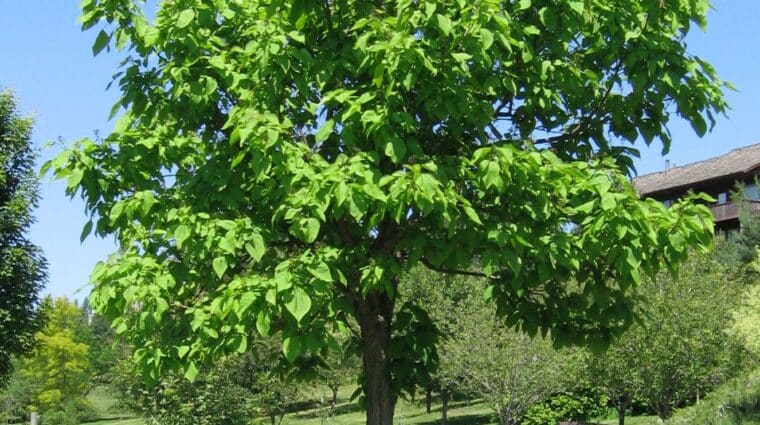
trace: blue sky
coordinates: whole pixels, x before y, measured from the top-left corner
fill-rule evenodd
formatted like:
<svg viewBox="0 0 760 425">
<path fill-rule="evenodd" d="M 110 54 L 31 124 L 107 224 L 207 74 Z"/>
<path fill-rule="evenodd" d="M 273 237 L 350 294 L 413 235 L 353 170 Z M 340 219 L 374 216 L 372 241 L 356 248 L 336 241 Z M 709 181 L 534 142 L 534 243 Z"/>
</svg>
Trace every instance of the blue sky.
<svg viewBox="0 0 760 425">
<path fill-rule="evenodd" d="M 118 96 L 115 90 L 106 91 L 106 86 L 117 69 L 118 59 L 114 54 L 93 57 L 90 48 L 96 32 L 81 33 L 77 19 L 79 11 L 75 1 L 48 1 L 0 0 L 0 87 L 12 89 L 17 95 L 22 113 L 34 116 L 36 121 L 33 142 L 42 148 L 42 158 L 47 159 L 59 150 L 60 146 L 44 149 L 46 142 L 61 139 L 66 143 L 94 134 L 95 129 L 107 134 L 113 125 L 106 119 Z M 674 143 L 668 158 L 675 164 L 685 164 L 721 154 L 731 149 L 760 141 L 760 30 L 756 24 L 760 21 L 760 0 L 714 0 L 706 34 L 696 30 L 688 37 L 689 50 L 714 64 L 722 78 L 736 85 L 739 91 L 727 93 L 733 109 L 727 118 L 720 119 L 714 131 L 701 139 L 694 135 L 688 123 L 674 123 L 671 127 Z M 75 291 L 86 286 L 92 266 L 115 249 L 113 241 L 90 237 L 82 245 L 78 240 L 85 219 L 83 205 L 79 200 L 69 200 L 64 194 L 64 184 L 45 179 L 41 187 L 42 200 L 36 212 L 37 222 L 32 229 L 31 238 L 44 249 L 49 265 L 50 279 L 45 293 L 83 298 L 89 290 Z M 642 150 L 642 158 L 635 163 L 640 174 L 657 171 L 664 167 L 665 159 L 660 154 L 660 146 Z"/>
</svg>

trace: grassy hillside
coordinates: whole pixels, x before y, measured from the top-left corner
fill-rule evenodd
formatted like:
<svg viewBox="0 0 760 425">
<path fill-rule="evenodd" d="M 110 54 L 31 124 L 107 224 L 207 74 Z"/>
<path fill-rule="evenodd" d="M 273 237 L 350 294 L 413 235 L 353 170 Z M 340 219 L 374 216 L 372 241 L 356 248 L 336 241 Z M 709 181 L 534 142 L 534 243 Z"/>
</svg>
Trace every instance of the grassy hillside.
<svg viewBox="0 0 760 425">
<path fill-rule="evenodd" d="M 365 423 L 365 413 L 359 409 L 357 405 L 345 403 L 337 406 L 335 412 L 331 413 L 328 409 L 315 409 L 286 415 L 283 421 L 283 425 L 320 425 L 324 424 L 347 425 L 360 425 Z M 450 404 L 449 421 L 450 425 L 489 425 L 498 423 L 492 417 L 492 411 L 481 404 L 473 404 L 469 405 L 463 402 Z M 400 400 L 396 409 L 394 423 L 400 425 L 409 424 L 428 425 L 439 424 L 441 416 L 439 405 L 435 406 L 430 414 L 425 413 L 424 405 L 417 403 Z M 269 423 L 267 419 L 261 418 L 254 423 L 259 424 Z"/>
<path fill-rule="evenodd" d="M 316 390 L 303 395 L 312 400 L 318 400 L 310 405 L 322 406 L 288 414 L 283 418 L 282 425 L 361 425 L 365 423 L 365 414 L 356 404 L 348 401 L 353 388 L 343 388 L 339 393 L 337 408 L 332 412 L 326 404 L 317 401 L 328 399 L 327 394 Z M 119 408 L 118 399 L 104 387 L 92 389 L 88 397 L 97 414 L 97 419 L 81 425 L 149 425 L 147 421 Z M 462 401 L 452 401 L 449 406 L 449 424 L 454 425 L 498 425 L 492 410 L 482 403 Z M 440 403 L 433 403 L 431 414 L 426 413 L 423 400 L 412 401 L 399 400 L 396 408 L 394 425 L 438 425 L 441 417 Z M 662 424 L 656 416 L 626 417 L 625 425 L 649 425 Z M 669 423 L 685 424 L 690 422 L 688 413 L 692 413 L 690 409 L 678 413 Z M 760 425 L 760 417 L 744 418 L 739 422 L 726 422 L 746 425 Z M 602 425 L 617 425 L 616 417 L 595 421 Z M 251 422 L 256 425 L 270 425 L 269 418 L 259 417 Z"/>
<path fill-rule="evenodd" d="M 115 395 L 105 387 L 95 387 L 88 393 L 87 398 L 96 413 L 96 418 L 92 421 L 85 423 L 96 425 L 142 425 L 145 423 L 142 418 L 136 417 L 135 413 L 124 410 L 119 404 L 119 402 Z"/>
</svg>

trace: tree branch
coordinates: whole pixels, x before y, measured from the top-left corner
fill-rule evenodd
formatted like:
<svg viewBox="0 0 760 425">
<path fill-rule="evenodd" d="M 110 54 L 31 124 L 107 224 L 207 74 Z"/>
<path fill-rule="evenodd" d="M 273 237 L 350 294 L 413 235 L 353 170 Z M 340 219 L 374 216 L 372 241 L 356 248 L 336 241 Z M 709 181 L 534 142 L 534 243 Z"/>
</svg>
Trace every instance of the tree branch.
<svg viewBox="0 0 760 425">
<path fill-rule="evenodd" d="M 447 274 L 451 274 L 467 276 L 486 278 L 486 279 L 495 280 L 495 277 L 487 275 L 483 273 L 464 270 L 452 269 L 441 267 L 436 266 L 427 259 L 423 257 L 419 261 L 429 269 L 440 273 Z"/>
</svg>

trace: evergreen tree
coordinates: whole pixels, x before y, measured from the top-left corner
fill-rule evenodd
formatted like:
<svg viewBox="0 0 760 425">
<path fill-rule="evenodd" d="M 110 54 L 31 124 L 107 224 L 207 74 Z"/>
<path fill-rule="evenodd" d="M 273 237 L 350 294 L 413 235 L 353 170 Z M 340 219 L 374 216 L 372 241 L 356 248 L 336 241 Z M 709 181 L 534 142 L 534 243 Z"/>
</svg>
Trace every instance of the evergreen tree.
<svg viewBox="0 0 760 425">
<path fill-rule="evenodd" d="M 749 200 L 746 195 L 743 184 L 737 183 L 731 194 L 733 202 L 738 204 L 740 226 L 740 230 L 731 243 L 731 251 L 734 258 L 743 264 L 747 264 L 753 261 L 756 257 L 756 251 L 758 246 L 760 246 L 760 217 L 753 214 Z M 756 178 L 755 185 L 759 183 Z"/>
<path fill-rule="evenodd" d="M 34 170 L 35 154 L 30 142 L 33 120 L 19 116 L 14 96 L 9 91 L 0 91 L 0 386 L 4 385 L 11 372 L 12 357 L 28 352 L 31 348 L 35 332 L 39 329 L 41 320 L 38 308 L 38 294 L 46 279 L 46 264 L 40 249 L 28 240 L 27 234 L 33 219 L 31 213 L 38 200 L 36 176 Z"/>
</svg>

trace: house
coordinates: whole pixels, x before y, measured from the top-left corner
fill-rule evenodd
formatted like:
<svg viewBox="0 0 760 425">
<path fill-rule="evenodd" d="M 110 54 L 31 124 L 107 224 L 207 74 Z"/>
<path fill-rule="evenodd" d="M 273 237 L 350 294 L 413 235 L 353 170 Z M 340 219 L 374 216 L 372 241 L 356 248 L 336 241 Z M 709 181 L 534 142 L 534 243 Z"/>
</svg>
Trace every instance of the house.
<svg viewBox="0 0 760 425">
<path fill-rule="evenodd" d="M 732 150 L 724 155 L 685 165 L 669 168 L 663 171 L 639 176 L 633 179 L 633 184 L 640 196 L 653 198 L 661 201 L 668 205 L 673 201 L 683 196 L 690 191 L 707 193 L 718 201 L 710 206 L 715 222 L 716 231 L 730 232 L 739 228 L 739 209 L 736 203 L 732 202 L 731 195 L 738 183 L 742 184 L 745 198 L 753 214 L 760 214 L 760 196 L 755 181 L 760 175 L 760 143 Z"/>
</svg>

